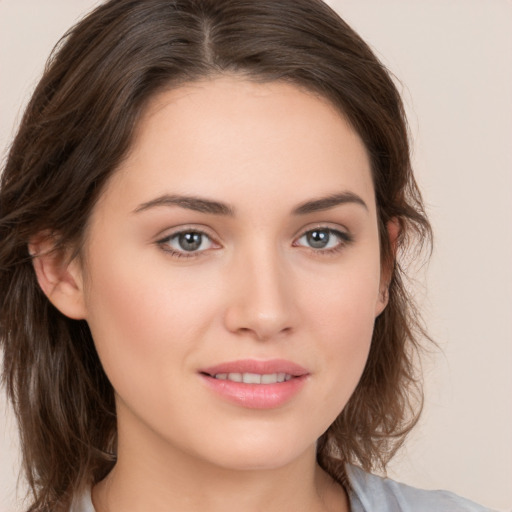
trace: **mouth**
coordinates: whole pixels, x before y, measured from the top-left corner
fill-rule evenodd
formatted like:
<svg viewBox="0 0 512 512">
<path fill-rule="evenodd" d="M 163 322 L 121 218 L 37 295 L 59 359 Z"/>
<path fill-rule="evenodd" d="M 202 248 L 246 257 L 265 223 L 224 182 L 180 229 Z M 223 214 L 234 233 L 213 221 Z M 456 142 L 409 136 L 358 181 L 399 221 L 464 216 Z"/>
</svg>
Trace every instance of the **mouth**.
<svg viewBox="0 0 512 512">
<path fill-rule="evenodd" d="M 271 409 L 283 406 L 291 400 L 306 384 L 309 373 L 305 368 L 286 360 L 269 360 L 265 361 L 251 360 L 239 360 L 218 365 L 204 369 L 199 372 L 205 383 L 216 395 L 238 406 L 255 409 Z"/>
<path fill-rule="evenodd" d="M 227 380 L 233 382 L 249 384 L 273 384 L 285 382 L 290 380 L 295 377 L 293 375 L 281 372 L 277 373 L 262 374 L 245 372 L 246 373 L 238 373 L 235 372 L 231 373 L 218 373 L 213 375 L 205 374 L 208 376 L 220 380 Z"/>
<path fill-rule="evenodd" d="M 208 368 L 201 369 L 200 373 L 206 376 L 219 380 L 225 380 L 233 382 L 251 384 L 273 384 L 286 382 L 297 377 L 303 377 L 309 373 L 305 368 L 293 362 L 281 359 L 261 360 L 244 359 L 235 361 L 222 363 Z"/>
</svg>

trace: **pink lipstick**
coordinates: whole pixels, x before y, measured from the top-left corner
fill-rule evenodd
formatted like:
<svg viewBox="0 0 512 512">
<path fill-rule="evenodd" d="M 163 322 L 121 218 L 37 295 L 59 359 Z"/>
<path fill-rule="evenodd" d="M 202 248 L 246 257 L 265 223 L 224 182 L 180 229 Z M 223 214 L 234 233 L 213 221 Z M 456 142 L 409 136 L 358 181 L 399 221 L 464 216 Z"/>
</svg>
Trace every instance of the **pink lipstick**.
<svg viewBox="0 0 512 512">
<path fill-rule="evenodd" d="M 305 383 L 309 374 L 307 370 L 292 362 L 278 359 L 263 361 L 247 359 L 223 363 L 218 365 L 200 370 L 200 375 L 209 388 L 227 400 L 238 405 L 248 408 L 261 409 L 272 409 L 283 405 L 299 392 Z"/>
</svg>

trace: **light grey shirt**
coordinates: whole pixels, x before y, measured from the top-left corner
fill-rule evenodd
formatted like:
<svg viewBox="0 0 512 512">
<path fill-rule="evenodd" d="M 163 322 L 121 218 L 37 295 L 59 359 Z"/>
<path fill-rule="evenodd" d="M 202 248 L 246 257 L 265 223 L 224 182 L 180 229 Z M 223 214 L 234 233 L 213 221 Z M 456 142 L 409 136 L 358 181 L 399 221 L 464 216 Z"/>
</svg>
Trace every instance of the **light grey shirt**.
<svg viewBox="0 0 512 512">
<path fill-rule="evenodd" d="M 365 472 L 359 468 L 347 465 L 347 472 L 352 489 L 349 493 L 351 512 L 493 512 L 488 508 L 477 504 L 450 492 L 441 490 L 425 490 L 412 487 L 387 478 L 383 478 Z"/>
<path fill-rule="evenodd" d="M 492 512 L 491 510 L 447 491 L 435 491 L 418 489 L 392 480 L 367 473 L 354 466 L 347 465 L 347 473 L 352 488 L 349 494 L 351 512 Z M 92 504 L 90 491 L 75 501 L 70 512 L 95 512 Z"/>
</svg>

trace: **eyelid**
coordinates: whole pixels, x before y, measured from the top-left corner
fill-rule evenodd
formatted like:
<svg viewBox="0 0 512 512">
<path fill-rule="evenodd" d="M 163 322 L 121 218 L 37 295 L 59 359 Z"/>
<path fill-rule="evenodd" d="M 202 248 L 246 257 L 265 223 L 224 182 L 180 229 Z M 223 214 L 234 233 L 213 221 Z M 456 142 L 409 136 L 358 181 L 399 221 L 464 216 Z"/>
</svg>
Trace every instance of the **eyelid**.
<svg viewBox="0 0 512 512">
<path fill-rule="evenodd" d="M 155 241 L 166 239 L 178 234 L 186 232 L 195 232 L 204 234 L 213 239 L 217 239 L 219 238 L 213 230 L 206 226 L 201 224 L 195 224 L 182 224 L 177 226 L 171 227 L 167 227 L 159 231 L 155 236 Z"/>
<path fill-rule="evenodd" d="M 178 257 L 191 258 L 203 256 L 211 250 L 222 248 L 222 244 L 218 240 L 219 237 L 211 234 L 211 230 L 204 226 L 198 226 L 193 225 L 183 225 L 173 228 L 169 228 L 161 231 L 160 233 L 165 233 L 165 236 L 159 235 L 155 242 L 162 250 L 168 253 L 172 256 Z M 335 253 L 341 250 L 354 241 L 354 237 L 347 228 L 338 224 L 334 225 L 327 223 L 316 223 L 311 225 L 304 227 L 294 236 L 292 246 L 299 247 L 310 251 L 316 254 L 326 255 Z M 176 250 L 169 245 L 169 241 L 178 235 L 191 232 L 200 234 L 205 236 L 210 240 L 214 247 L 195 251 Z M 316 230 L 323 230 L 329 232 L 338 238 L 339 242 L 335 247 L 325 248 L 316 248 L 298 244 L 299 240 L 310 232 Z"/>
<path fill-rule="evenodd" d="M 295 237 L 292 245 L 297 247 L 297 246 L 311 251 L 317 254 L 325 255 L 334 253 L 339 251 L 354 241 L 354 237 L 348 229 L 337 225 L 335 227 L 327 223 L 319 223 L 303 228 Z M 328 231 L 339 239 L 339 243 L 335 247 L 329 248 L 316 248 L 296 244 L 299 240 L 310 232 L 318 230 Z"/>
<path fill-rule="evenodd" d="M 168 253 L 172 256 L 188 258 L 191 258 L 200 256 L 212 249 L 216 249 L 222 247 L 217 236 L 211 234 L 211 230 L 203 226 L 199 227 L 196 225 L 181 225 L 181 226 L 161 231 L 154 243 L 164 251 Z M 190 251 L 176 250 L 169 245 L 169 241 L 180 234 L 184 234 L 187 233 L 197 233 L 207 237 L 215 247 L 196 251 Z M 161 233 L 165 233 L 162 237 Z M 168 248 L 164 248 L 165 245 Z"/>
<path fill-rule="evenodd" d="M 311 231 L 318 230 L 328 230 L 332 232 L 339 233 L 348 237 L 352 237 L 351 231 L 346 227 L 342 225 L 328 222 L 317 222 L 301 228 L 302 229 L 298 230 L 294 236 L 294 241 L 301 237 L 305 234 Z"/>
</svg>

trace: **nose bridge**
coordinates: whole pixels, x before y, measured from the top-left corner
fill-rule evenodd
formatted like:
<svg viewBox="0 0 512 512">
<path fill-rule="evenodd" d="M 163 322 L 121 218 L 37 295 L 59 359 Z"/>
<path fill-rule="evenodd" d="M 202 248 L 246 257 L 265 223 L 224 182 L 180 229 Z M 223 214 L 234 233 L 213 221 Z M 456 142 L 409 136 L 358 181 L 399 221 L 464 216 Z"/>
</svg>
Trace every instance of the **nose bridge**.
<svg viewBox="0 0 512 512">
<path fill-rule="evenodd" d="M 231 331 L 251 333 L 258 339 L 268 339 L 283 332 L 288 331 L 293 327 L 294 308 L 289 271 L 283 260 L 284 256 L 274 242 L 260 238 L 253 241 L 235 255 L 230 275 L 230 298 L 226 313 L 226 324 Z"/>
</svg>

